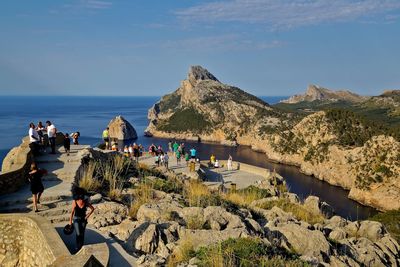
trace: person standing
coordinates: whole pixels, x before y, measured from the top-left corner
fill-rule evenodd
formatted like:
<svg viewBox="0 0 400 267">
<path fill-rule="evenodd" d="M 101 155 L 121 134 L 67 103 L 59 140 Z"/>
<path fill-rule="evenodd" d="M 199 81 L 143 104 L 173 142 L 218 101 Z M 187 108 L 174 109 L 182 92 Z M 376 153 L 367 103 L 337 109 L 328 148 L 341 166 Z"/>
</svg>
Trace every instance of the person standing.
<svg viewBox="0 0 400 267">
<path fill-rule="evenodd" d="M 65 133 L 63 143 L 65 151 L 67 154 L 67 156 L 69 156 L 70 150 L 70 142 L 71 144 L 70 138 L 68 134 L 69 133 Z"/>
<path fill-rule="evenodd" d="M 173 145 L 173 151 L 176 155 L 176 153 L 179 147 L 179 144 L 175 141 Z"/>
<path fill-rule="evenodd" d="M 84 239 L 85 231 L 87 223 L 87 219 L 90 217 L 94 210 L 93 206 L 85 195 L 86 195 L 86 190 L 82 188 L 78 187 L 73 187 L 73 198 L 72 207 L 69 224 L 73 225 L 76 235 L 76 251 L 80 250 L 84 244 Z M 87 214 L 87 208 L 91 211 Z"/>
<path fill-rule="evenodd" d="M 168 164 L 169 158 L 168 153 L 165 153 L 164 158 L 164 164 L 166 168 L 167 170 L 168 168 Z"/>
<path fill-rule="evenodd" d="M 37 127 L 36 126 L 36 131 L 37 131 L 40 138 L 40 144 L 39 142 L 40 148 L 40 150 L 44 152 L 46 152 L 44 140 L 44 136 L 43 131 L 45 131 L 45 127 L 43 125 L 41 121 L 39 121 Z"/>
<path fill-rule="evenodd" d="M 74 133 L 72 137 L 73 139 L 73 144 L 75 145 L 79 145 L 79 144 L 78 140 L 80 136 L 80 132 L 75 132 L 77 133 Z"/>
<path fill-rule="evenodd" d="M 102 136 L 105 143 L 105 148 L 106 150 L 110 149 L 110 145 L 109 140 L 110 142 L 109 135 L 109 127 L 108 127 L 103 131 Z"/>
<path fill-rule="evenodd" d="M 168 150 L 171 154 L 172 152 L 172 141 L 169 141 L 168 144 Z"/>
<path fill-rule="evenodd" d="M 57 130 L 54 124 L 53 125 L 50 121 L 46 121 L 47 128 L 47 132 L 51 148 L 51 154 L 55 154 L 56 138 Z"/>
<path fill-rule="evenodd" d="M 190 150 L 191 159 L 196 159 L 196 155 L 197 151 L 196 150 L 193 146 Z"/>
<path fill-rule="evenodd" d="M 175 153 L 177 161 L 177 165 L 180 165 L 181 158 L 181 154 L 180 150 L 177 150 Z"/>
<path fill-rule="evenodd" d="M 39 152 L 39 146 L 40 138 L 38 133 L 35 128 L 35 125 L 32 123 L 30 123 L 29 126 L 29 142 L 30 140 L 29 146 L 31 149 L 34 156 L 37 156 Z"/>
<path fill-rule="evenodd" d="M 227 167 L 228 171 L 231 171 L 233 169 L 232 164 L 233 164 L 233 160 L 231 155 L 230 154 L 227 162 Z"/>
<path fill-rule="evenodd" d="M 43 175 L 44 175 L 48 172 L 46 170 L 38 169 L 37 165 L 36 163 L 32 163 L 30 169 L 29 175 L 30 187 L 32 194 L 34 209 L 35 212 L 38 212 L 38 209 L 37 204 L 40 204 L 40 198 L 44 190 L 44 187 L 41 179 Z"/>
</svg>

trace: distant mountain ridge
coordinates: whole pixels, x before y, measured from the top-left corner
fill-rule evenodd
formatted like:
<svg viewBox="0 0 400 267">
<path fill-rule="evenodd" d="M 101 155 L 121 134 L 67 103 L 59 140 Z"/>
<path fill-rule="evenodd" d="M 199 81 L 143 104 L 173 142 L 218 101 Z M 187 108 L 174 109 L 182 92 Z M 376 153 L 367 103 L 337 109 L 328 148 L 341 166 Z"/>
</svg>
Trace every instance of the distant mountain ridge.
<svg viewBox="0 0 400 267">
<path fill-rule="evenodd" d="M 309 85 L 305 93 L 305 94 L 296 95 L 292 96 L 288 99 L 280 101 L 283 103 L 293 104 L 305 101 L 307 102 L 318 101 L 338 101 L 340 100 L 354 103 L 366 101 L 369 97 L 359 95 L 347 90 L 341 90 L 335 91 L 315 85 Z"/>
</svg>

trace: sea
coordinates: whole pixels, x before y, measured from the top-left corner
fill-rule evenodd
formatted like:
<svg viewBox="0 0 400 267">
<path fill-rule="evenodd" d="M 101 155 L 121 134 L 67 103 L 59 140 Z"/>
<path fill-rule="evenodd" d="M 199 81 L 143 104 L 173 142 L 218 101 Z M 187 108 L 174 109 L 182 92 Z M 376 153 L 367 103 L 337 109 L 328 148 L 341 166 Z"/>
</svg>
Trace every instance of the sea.
<svg viewBox="0 0 400 267">
<path fill-rule="evenodd" d="M 121 115 L 133 125 L 138 134 L 138 139 L 134 141 L 147 147 L 153 143 L 165 147 L 169 140 L 145 137 L 144 132 L 148 124 L 147 113 L 149 108 L 161 98 L 154 96 L 104 97 L 78 96 L 0 96 L 0 128 L 2 132 L 0 136 L 0 159 L 1 163 L 10 149 L 20 144 L 23 137 L 28 135 L 29 123 L 44 122 L 50 120 L 62 133 L 71 133 L 79 131 L 81 135 L 79 140 L 81 144 L 88 144 L 95 147 L 101 143 L 101 134 L 112 118 Z M 284 177 L 291 192 L 296 193 L 302 200 L 310 195 L 315 195 L 332 206 L 337 214 L 352 220 L 365 219 L 377 213 L 375 209 L 367 207 L 347 198 L 348 191 L 338 187 L 330 185 L 313 177 L 302 174 L 297 167 L 268 162 L 265 154 L 253 151 L 247 146 L 228 147 L 213 143 L 207 143 L 187 142 L 189 146 L 195 147 L 198 151 L 201 159 L 208 159 L 211 153 L 222 159 L 227 158 L 230 153 L 235 160 L 265 168 L 274 169 Z M 288 97 L 266 96 L 259 97 L 270 104 L 274 104 Z"/>
</svg>

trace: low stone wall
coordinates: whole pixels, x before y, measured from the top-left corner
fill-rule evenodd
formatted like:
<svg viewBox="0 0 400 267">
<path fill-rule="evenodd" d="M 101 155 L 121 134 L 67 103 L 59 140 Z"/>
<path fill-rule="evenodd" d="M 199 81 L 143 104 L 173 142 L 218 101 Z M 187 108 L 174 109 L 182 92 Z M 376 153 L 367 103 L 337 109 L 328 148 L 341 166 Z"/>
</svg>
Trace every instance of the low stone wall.
<svg viewBox="0 0 400 267">
<path fill-rule="evenodd" d="M 29 170 L 31 164 L 33 160 L 33 158 L 29 144 L 29 138 L 27 137 L 22 140 L 21 145 L 12 149 L 7 155 L 3 162 L 2 168 L 2 172 L 0 175 L 0 194 L 11 193 L 17 191 L 20 187 L 26 183 Z"/>
<path fill-rule="evenodd" d="M 2 172 L 0 175 L 0 195 L 3 194 L 11 193 L 16 191 L 27 182 L 27 178 L 30 168 L 30 166 L 34 159 L 31 150 L 29 146 L 29 137 L 24 137 L 20 145 L 10 150 L 3 161 L 2 168 Z M 56 139 L 56 145 L 60 145 L 63 144 L 63 134 L 59 132 Z"/>
<path fill-rule="evenodd" d="M 232 166 L 233 170 L 239 170 L 257 175 L 259 175 L 268 178 L 271 176 L 271 171 L 268 169 L 255 166 L 240 162 L 236 161 L 233 161 Z M 223 168 L 227 168 L 227 160 L 219 160 L 220 166 L 223 166 Z M 200 167 L 204 166 L 204 167 L 208 168 L 209 162 L 210 161 L 201 161 L 201 163 Z M 276 175 L 280 176 L 281 175 L 275 174 Z"/>
<path fill-rule="evenodd" d="M 51 224 L 45 219 L 37 215 L 7 214 L 0 214 L 0 266 L 108 266 L 109 252 L 106 244 L 102 244 L 86 246 L 76 255 L 71 255 L 58 234 Z"/>
</svg>

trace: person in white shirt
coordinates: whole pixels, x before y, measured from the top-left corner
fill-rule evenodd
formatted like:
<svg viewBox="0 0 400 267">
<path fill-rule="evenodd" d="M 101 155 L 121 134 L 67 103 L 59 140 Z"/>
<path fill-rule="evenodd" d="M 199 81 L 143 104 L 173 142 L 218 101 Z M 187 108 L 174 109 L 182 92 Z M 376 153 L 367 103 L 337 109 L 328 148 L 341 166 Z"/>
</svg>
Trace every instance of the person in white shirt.
<svg viewBox="0 0 400 267">
<path fill-rule="evenodd" d="M 55 126 L 50 121 L 46 121 L 47 127 L 47 132 L 51 148 L 51 154 L 55 154 L 56 136 L 57 130 Z"/>
<path fill-rule="evenodd" d="M 29 127 L 29 137 L 30 143 L 29 145 L 32 151 L 33 155 L 38 155 L 39 149 L 39 144 L 40 138 L 38 133 L 35 128 L 35 125 L 32 123 L 30 123 Z"/>
<path fill-rule="evenodd" d="M 230 154 L 227 162 L 227 167 L 228 171 L 231 171 L 233 169 L 232 166 L 233 160 L 231 155 Z"/>
<path fill-rule="evenodd" d="M 220 161 L 216 160 L 214 166 L 215 168 L 219 168 L 219 162 Z"/>
</svg>

